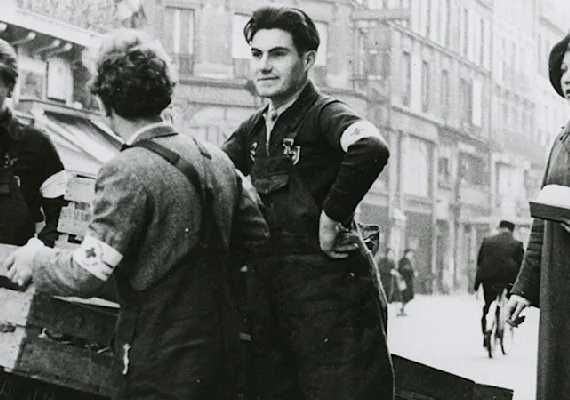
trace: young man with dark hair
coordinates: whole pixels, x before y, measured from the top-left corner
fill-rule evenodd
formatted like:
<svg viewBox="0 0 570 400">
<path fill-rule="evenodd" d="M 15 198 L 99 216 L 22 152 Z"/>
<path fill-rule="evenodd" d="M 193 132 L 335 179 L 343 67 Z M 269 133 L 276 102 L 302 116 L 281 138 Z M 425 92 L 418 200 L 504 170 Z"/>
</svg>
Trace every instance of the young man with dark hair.
<svg viewBox="0 0 570 400">
<path fill-rule="evenodd" d="M 0 39 L 0 243 L 23 245 L 35 234 L 37 223 L 46 222 L 37 237 L 46 245 L 52 247 L 57 239 L 57 228 L 60 211 L 65 202 L 63 197 L 66 186 L 66 173 L 55 148 L 47 135 L 30 125 L 22 125 L 11 112 L 6 100 L 11 97 L 18 78 L 18 62 L 16 53 L 10 44 Z"/>
<path fill-rule="evenodd" d="M 480 247 L 477 260 L 477 266 L 474 290 L 477 291 L 480 285 L 483 284 L 484 300 L 483 312 L 481 320 L 481 327 L 484 337 L 484 345 L 486 345 L 491 333 L 486 325 L 486 316 L 489 310 L 491 304 L 498 294 L 502 293 L 504 289 L 509 289 L 516 280 L 524 255 L 524 244 L 513 237 L 515 226 L 512 222 L 505 220 L 501 220 L 499 224 L 499 232 L 484 239 Z"/>
<path fill-rule="evenodd" d="M 250 177 L 264 204 L 272 238 L 265 248 L 265 257 L 253 265 L 250 274 L 250 300 L 255 398 L 266 400 L 326 399 L 381 400 L 393 398 L 393 370 L 386 342 L 386 300 L 383 291 L 376 289 L 369 271 L 370 265 L 353 241 L 347 240 L 357 206 L 387 163 L 388 149 L 377 128 L 339 100 L 323 97 L 307 77 L 314 62 L 320 39 L 314 23 L 304 11 L 291 8 L 262 8 L 254 12 L 244 29 L 244 37 L 251 47 L 253 79 L 258 95 L 269 100 L 269 105 L 239 126 L 224 145 L 224 149 L 242 172 Z"/>
<path fill-rule="evenodd" d="M 203 400 L 236 398 L 237 354 L 239 350 L 236 309 L 232 295 L 232 279 L 268 236 L 268 228 L 258 207 L 257 197 L 244 186 L 245 182 L 224 153 L 215 147 L 178 134 L 171 126 L 161 120 L 160 114 L 170 103 L 174 85 L 166 53 L 160 44 L 139 32 L 122 30 L 104 40 L 97 62 L 97 74 L 92 87 L 92 92 L 100 97 L 106 110 L 110 127 L 126 141 L 125 150 L 101 168 L 96 181 L 92 219 L 80 248 L 74 251 L 53 250 L 32 239 L 4 262 L 14 283 L 24 284 L 32 278 L 38 290 L 60 295 L 88 296 L 99 288 L 113 274 L 121 307 L 113 342 L 115 353 L 113 399 L 154 399 Z"/>
</svg>

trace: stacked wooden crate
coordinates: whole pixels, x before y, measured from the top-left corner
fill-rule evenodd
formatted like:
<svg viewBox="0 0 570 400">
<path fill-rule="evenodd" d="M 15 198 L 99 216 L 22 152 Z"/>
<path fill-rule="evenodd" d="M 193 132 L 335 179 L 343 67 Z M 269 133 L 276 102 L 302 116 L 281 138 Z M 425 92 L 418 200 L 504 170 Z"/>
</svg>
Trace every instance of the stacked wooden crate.
<svg viewBox="0 0 570 400">
<path fill-rule="evenodd" d="M 61 211 L 58 226 L 59 237 L 54 247 L 69 249 L 77 247 L 81 243 L 91 216 L 90 205 L 94 195 L 94 186 L 95 180 L 93 176 L 89 176 L 71 171 L 68 174 L 68 180 L 65 199 L 68 203 Z"/>
<path fill-rule="evenodd" d="M 81 299 L 54 297 L 35 291 L 33 285 L 24 290 L 14 287 L 6 278 L 7 271 L 0 271 L 0 362 L 0 366 L 11 375 L 0 375 L 0 382 L 8 376 L 18 375 L 66 388 L 70 388 L 89 396 L 109 396 L 109 373 L 112 361 L 112 357 L 108 347 L 112 336 L 118 310 L 118 305 L 114 302 L 99 298 L 85 300 Z M 62 211 L 58 226 L 60 234 L 55 247 L 72 250 L 80 245 L 90 217 L 90 204 L 94 191 L 94 179 L 71 172 L 65 197 L 68 203 Z M 0 244 L 0 261 L 17 248 L 15 246 Z M 32 384 L 29 390 L 34 390 Z"/>
</svg>

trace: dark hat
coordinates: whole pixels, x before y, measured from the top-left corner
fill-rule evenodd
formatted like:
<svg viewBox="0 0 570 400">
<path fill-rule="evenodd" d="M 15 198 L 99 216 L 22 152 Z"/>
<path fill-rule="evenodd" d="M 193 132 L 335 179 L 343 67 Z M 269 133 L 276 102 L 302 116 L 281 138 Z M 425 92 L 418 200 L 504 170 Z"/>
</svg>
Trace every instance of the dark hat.
<svg viewBox="0 0 570 400">
<path fill-rule="evenodd" d="M 561 67 L 564 55 L 568 49 L 568 45 L 570 44 L 570 34 L 568 34 L 563 40 L 555 44 L 551 51 L 549 55 L 548 65 L 550 82 L 556 91 L 560 96 L 565 97 L 561 85 L 561 80 L 562 74 Z"/>
<path fill-rule="evenodd" d="M 510 230 L 511 232 L 514 231 L 515 227 L 515 224 L 507 220 L 501 220 L 499 224 L 499 228 L 506 228 Z"/>
</svg>

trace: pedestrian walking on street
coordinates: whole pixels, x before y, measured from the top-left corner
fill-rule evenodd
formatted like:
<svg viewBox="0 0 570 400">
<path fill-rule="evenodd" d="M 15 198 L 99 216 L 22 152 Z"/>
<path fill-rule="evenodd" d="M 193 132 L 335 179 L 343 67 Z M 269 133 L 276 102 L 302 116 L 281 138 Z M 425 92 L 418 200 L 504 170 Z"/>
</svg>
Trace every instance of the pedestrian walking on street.
<svg viewBox="0 0 570 400">
<path fill-rule="evenodd" d="M 382 256 L 377 261 L 383 287 L 386 294 L 388 303 L 394 302 L 394 299 L 398 297 L 398 288 L 396 280 L 396 274 L 398 274 L 395 261 L 394 254 L 394 250 L 390 248 L 387 248 Z"/>
<path fill-rule="evenodd" d="M 405 306 L 415 297 L 414 286 L 414 280 L 417 275 L 417 273 L 413 265 L 413 250 L 409 249 L 406 249 L 402 258 L 398 264 L 398 271 L 404 284 L 404 285 L 399 284 L 401 294 L 401 307 L 398 315 L 403 316 L 407 315 L 405 311 Z"/>
<path fill-rule="evenodd" d="M 30 240 L 7 259 L 3 266 L 8 269 L 11 280 L 23 286 L 32 278 L 37 289 L 56 295 L 90 297 L 113 275 L 117 287 L 120 309 L 113 341 L 115 356 L 112 385 L 113 399 L 146 400 L 154 399 L 199 400 L 223 399 L 232 400 L 237 397 L 236 369 L 239 362 L 237 311 L 231 293 L 231 279 L 238 271 L 231 268 L 230 259 L 236 259 L 239 268 L 248 260 L 268 237 L 268 228 L 258 207 L 256 196 L 248 191 L 244 181 L 226 155 L 219 149 L 180 134 L 161 119 L 161 113 L 171 102 L 174 85 L 167 54 L 158 42 L 139 32 L 125 30 L 106 37 L 97 60 L 97 73 L 91 89 L 101 100 L 106 112 L 108 125 L 126 141 L 123 151 L 102 167 L 96 180 L 91 220 L 81 247 L 74 251 L 49 249 L 36 239 Z"/>
<path fill-rule="evenodd" d="M 510 289 L 515 281 L 521 265 L 524 253 L 524 244 L 513 237 L 515 226 L 512 222 L 503 219 L 499 224 L 499 232 L 484 239 L 480 247 L 478 254 L 476 275 L 474 287 L 475 292 L 482 284 L 484 295 L 484 303 L 481 321 L 481 327 L 484 338 L 484 346 L 487 346 L 491 336 L 491 332 L 486 325 L 486 317 L 492 302 L 494 301 L 497 295 L 502 293 L 506 289 Z"/>
<path fill-rule="evenodd" d="M 31 125 L 25 125 L 19 122 L 8 106 L 8 100 L 12 95 L 19 76 L 17 53 L 8 42 L 0 39 L 0 243 L 23 245 L 34 236 L 37 223 L 45 222 L 37 237 L 46 245 L 52 248 L 58 236 L 57 227 L 61 209 L 65 203 L 64 196 L 66 185 L 66 176 L 64 167 L 54 146 L 46 134 Z"/>
<path fill-rule="evenodd" d="M 570 220 L 564 223 L 534 218 L 521 269 L 516 280 L 509 303 L 509 309 L 512 321 L 516 321 L 522 311 L 532 305 L 540 308 L 539 341 L 537 395 L 537 400 L 564 399 L 570 398 L 570 337 L 568 327 L 570 319 Z M 542 185 L 556 185 L 566 187 L 570 186 L 570 121 L 562 129 L 551 148 Z M 570 34 L 554 45 L 550 53 L 548 64 L 550 81 L 557 93 L 570 103 Z"/>
<path fill-rule="evenodd" d="M 356 207 L 388 162 L 388 148 L 377 128 L 341 101 L 323 96 L 307 76 L 313 66 L 320 40 L 313 20 L 302 10 L 284 7 L 256 9 L 244 29 L 244 37 L 251 47 L 251 69 L 256 90 L 269 104 L 240 125 L 223 146 L 239 170 L 250 177 L 266 208 L 271 240 L 265 248 L 267 256 L 252 266 L 250 300 L 255 398 L 263 400 L 375 400 L 394 399 L 393 368 L 386 342 L 386 300 L 382 289 L 376 287 L 370 271 L 371 265 L 354 240 L 344 240 L 356 233 L 350 232 Z"/>
</svg>

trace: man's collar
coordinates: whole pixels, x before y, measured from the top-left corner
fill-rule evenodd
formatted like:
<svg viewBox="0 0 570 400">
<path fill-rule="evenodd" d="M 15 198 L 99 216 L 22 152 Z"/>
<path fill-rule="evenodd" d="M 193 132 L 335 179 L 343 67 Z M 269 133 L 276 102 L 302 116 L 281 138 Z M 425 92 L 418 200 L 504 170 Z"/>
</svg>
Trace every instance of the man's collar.
<svg viewBox="0 0 570 400">
<path fill-rule="evenodd" d="M 274 108 L 273 104 L 270 102 L 267 109 L 265 114 L 266 118 L 271 116 L 275 119 L 286 111 L 290 107 L 295 103 L 304 89 L 308 83 L 300 89 L 286 102 L 280 106 L 276 108 Z"/>
<path fill-rule="evenodd" d="M 311 81 L 309 81 L 301 92 L 299 96 L 288 109 L 282 113 L 290 116 L 288 123 L 289 127 L 295 128 L 306 114 L 302 111 L 307 109 L 310 105 L 314 103 L 319 95 L 319 93 L 317 89 Z M 269 105 L 265 105 L 255 114 L 252 120 L 252 126 L 257 126 L 264 121 L 264 117 L 268 111 Z"/>
<path fill-rule="evenodd" d="M 125 142 L 125 146 L 131 146 L 137 142 L 158 137 L 171 136 L 177 134 L 173 127 L 168 123 L 163 121 L 159 121 L 161 122 L 152 123 L 145 126 L 134 132 Z"/>
</svg>

